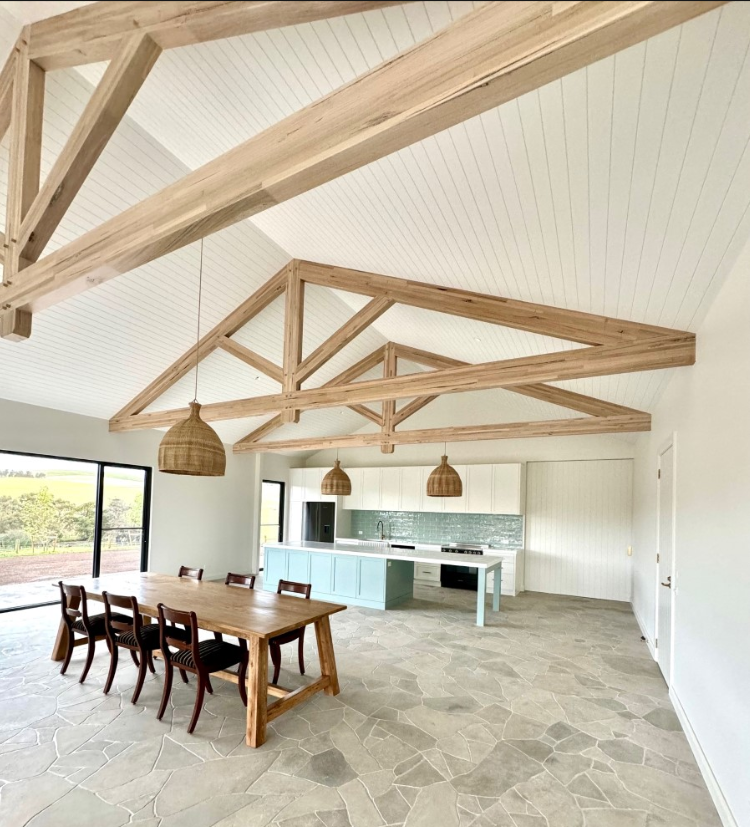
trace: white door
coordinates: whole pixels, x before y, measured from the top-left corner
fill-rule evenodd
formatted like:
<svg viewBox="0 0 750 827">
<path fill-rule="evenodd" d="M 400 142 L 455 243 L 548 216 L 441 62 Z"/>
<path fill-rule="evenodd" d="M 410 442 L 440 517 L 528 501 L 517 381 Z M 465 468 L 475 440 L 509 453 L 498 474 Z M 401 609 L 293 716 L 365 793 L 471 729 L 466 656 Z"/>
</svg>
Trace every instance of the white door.
<svg viewBox="0 0 750 827">
<path fill-rule="evenodd" d="M 668 685 L 671 679 L 672 645 L 672 618 L 673 600 L 672 581 L 674 569 L 674 448 L 672 444 L 659 455 L 658 483 L 658 557 L 657 572 L 658 576 L 657 623 L 657 657 L 659 666 Z"/>
</svg>

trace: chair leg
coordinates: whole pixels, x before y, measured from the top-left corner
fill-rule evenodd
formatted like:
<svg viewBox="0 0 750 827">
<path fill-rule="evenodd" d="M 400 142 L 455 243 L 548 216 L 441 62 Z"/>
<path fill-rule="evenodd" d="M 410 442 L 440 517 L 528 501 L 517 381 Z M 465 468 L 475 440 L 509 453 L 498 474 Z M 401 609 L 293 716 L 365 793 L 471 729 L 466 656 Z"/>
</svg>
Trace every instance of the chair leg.
<svg viewBox="0 0 750 827">
<path fill-rule="evenodd" d="M 200 715 L 202 708 L 205 690 L 205 684 L 201 675 L 198 675 L 198 683 L 194 708 L 190 723 L 187 731 L 190 735 L 194 730 Z"/>
<path fill-rule="evenodd" d="M 238 687 L 241 700 L 246 708 L 248 704 L 247 691 L 247 678 L 248 658 L 248 654 L 246 651 L 245 655 L 240 663 L 238 671 Z"/>
<path fill-rule="evenodd" d="M 110 666 L 108 675 L 104 689 L 104 694 L 108 694 L 112 686 L 118 664 L 118 653 L 119 647 L 115 645 L 116 646 L 110 646 Z"/>
<path fill-rule="evenodd" d="M 141 656 L 137 680 L 133 695 L 131 701 L 132 705 L 136 703 L 143 687 L 147 669 L 147 659 Z"/>
<path fill-rule="evenodd" d="M 146 653 L 146 657 L 149 670 L 153 675 L 156 672 L 153 660 L 153 655 L 151 651 L 147 649 Z"/>
<path fill-rule="evenodd" d="M 139 669 L 140 665 L 139 659 L 137 654 L 134 650 L 130 649 L 129 652 L 135 666 Z"/>
<path fill-rule="evenodd" d="M 280 646 L 276 644 L 270 643 L 269 646 L 269 650 L 274 667 L 274 671 L 272 681 L 273 684 L 277 684 L 279 676 L 281 663 L 281 653 Z"/>
<path fill-rule="evenodd" d="M 74 636 L 72 631 L 68 629 L 67 641 L 68 639 L 67 649 L 63 663 L 61 667 L 60 674 L 65 674 L 69 665 L 72 655 L 74 647 Z"/>
<path fill-rule="evenodd" d="M 304 633 L 306 629 L 302 628 L 298 643 L 298 654 L 299 666 L 300 674 L 305 675 L 304 650 Z"/>
<path fill-rule="evenodd" d="M 83 683 L 87 676 L 93 661 L 95 651 L 96 639 L 92 636 L 88 636 L 87 656 L 83 671 L 79 679 L 79 683 Z"/>
<path fill-rule="evenodd" d="M 206 689 L 209 693 L 210 694 L 214 694 L 214 691 L 212 686 L 211 681 L 209 676 L 206 676 L 205 683 Z"/>
<path fill-rule="evenodd" d="M 161 720 L 164 714 L 169 698 L 171 692 L 173 672 L 173 668 L 171 662 L 165 662 L 165 675 L 164 684 L 161 703 L 157 715 L 157 719 Z"/>
<path fill-rule="evenodd" d="M 181 676 L 182 680 L 185 684 L 188 684 L 189 682 L 187 674 L 183 669 L 179 669 L 179 672 Z"/>
<path fill-rule="evenodd" d="M 214 637 L 216 641 L 223 642 L 223 637 L 222 633 L 218 632 L 214 632 Z"/>
</svg>

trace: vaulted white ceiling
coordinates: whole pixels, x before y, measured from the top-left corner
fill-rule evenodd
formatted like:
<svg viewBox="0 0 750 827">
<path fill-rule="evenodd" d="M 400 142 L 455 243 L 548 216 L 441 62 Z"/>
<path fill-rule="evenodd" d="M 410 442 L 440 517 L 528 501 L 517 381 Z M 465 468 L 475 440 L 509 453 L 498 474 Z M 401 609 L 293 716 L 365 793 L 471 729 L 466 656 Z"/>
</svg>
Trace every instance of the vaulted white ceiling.
<svg viewBox="0 0 750 827">
<path fill-rule="evenodd" d="M 733 3 L 207 238 L 203 329 L 219 321 L 292 257 L 296 257 L 695 331 L 750 231 L 750 3 Z M 51 243 L 53 249 L 467 13 L 480 3 L 417 2 L 403 6 L 164 52 Z M 0 396 L 108 418 L 190 346 L 194 338 L 198 251 L 195 246 L 168 256 L 36 316 L 33 338 L 20 345 L 0 341 Z M 575 347 L 569 343 L 411 308 L 394 307 L 306 384 L 320 384 L 386 341 L 393 340 L 473 363 Z M 418 413 L 408 426 L 474 423 L 482 411 L 493 421 L 563 417 L 569 412 L 506 391 L 446 396 Z M 105 67 L 98 65 L 48 75 L 43 172 L 49 168 Z M 276 392 L 279 386 L 221 351 L 200 366 L 200 399 L 207 402 Z M 363 297 L 310 287 L 307 292 L 304 349 L 307 354 L 366 301 Z M 628 406 L 650 409 L 669 374 L 654 372 L 560 383 Z M 276 431 L 273 438 L 349 433 L 366 421 L 345 409 L 304 413 L 301 422 Z M 274 303 L 235 337 L 272 360 L 280 361 L 283 302 Z M 190 375 L 152 406 L 152 410 L 181 406 L 193 395 Z M 218 424 L 221 437 L 232 442 L 263 422 L 266 418 Z M 7 182 L 7 139 L 0 147 L 0 193 Z M 16 32 L 6 25 L 0 35 L 0 57 L 9 49 Z"/>
</svg>

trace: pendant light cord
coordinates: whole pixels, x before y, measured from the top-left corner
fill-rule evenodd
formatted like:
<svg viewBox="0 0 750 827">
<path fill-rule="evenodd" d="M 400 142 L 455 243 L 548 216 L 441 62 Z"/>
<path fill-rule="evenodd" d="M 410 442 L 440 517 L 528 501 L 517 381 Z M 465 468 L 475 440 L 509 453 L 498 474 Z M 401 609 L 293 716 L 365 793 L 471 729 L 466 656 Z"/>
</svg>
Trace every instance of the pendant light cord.
<svg viewBox="0 0 750 827">
<path fill-rule="evenodd" d="M 200 358 L 200 352 L 199 348 L 200 340 L 201 313 L 202 291 L 203 254 L 204 252 L 204 240 L 202 237 L 200 248 L 199 280 L 198 301 L 196 344 L 196 362 L 195 379 L 194 402 L 197 402 L 198 377 Z"/>
</svg>

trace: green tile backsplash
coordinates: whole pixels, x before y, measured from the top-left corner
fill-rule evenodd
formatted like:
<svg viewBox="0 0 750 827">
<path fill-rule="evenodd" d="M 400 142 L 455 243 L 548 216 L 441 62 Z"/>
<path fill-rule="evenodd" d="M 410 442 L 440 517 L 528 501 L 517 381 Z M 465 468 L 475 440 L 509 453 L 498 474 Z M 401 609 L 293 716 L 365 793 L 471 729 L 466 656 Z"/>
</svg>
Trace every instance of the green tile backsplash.
<svg viewBox="0 0 750 827">
<path fill-rule="evenodd" d="M 351 536 L 356 539 L 373 539 L 378 537 L 377 522 L 383 520 L 386 537 L 412 540 L 427 543 L 460 542 L 486 544 L 507 548 L 523 548 L 523 517 L 514 515 L 469 514 L 391 511 L 351 510 Z"/>
</svg>

